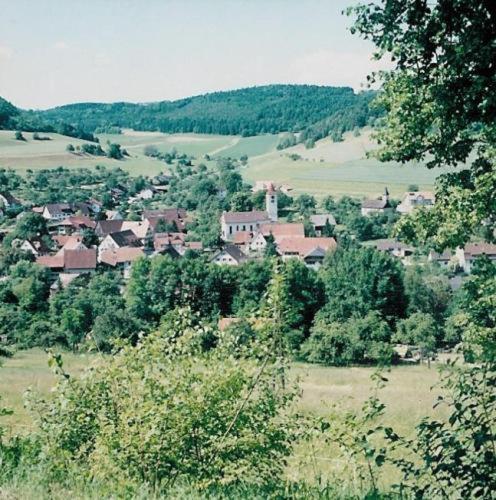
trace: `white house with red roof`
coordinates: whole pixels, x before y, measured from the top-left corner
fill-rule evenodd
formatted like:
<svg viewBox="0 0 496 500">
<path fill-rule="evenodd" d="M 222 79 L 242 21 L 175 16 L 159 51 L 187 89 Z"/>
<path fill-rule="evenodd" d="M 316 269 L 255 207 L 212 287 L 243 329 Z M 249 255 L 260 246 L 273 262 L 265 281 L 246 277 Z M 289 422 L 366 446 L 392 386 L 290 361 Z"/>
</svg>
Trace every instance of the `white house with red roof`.
<svg viewBox="0 0 496 500">
<path fill-rule="evenodd" d="M 258 231 L 262 225 L 277 222 L 278 218 L 278 212 L 277 193 L 272 184 L 269 184 L 266 194 L 266 211 L 234 212 L 223 212 L 220 220 L 221 226 L 221 236 L 224 241 L 232 241 L 238 232 L 250 232 L 254 233 Z"/>
</svg>

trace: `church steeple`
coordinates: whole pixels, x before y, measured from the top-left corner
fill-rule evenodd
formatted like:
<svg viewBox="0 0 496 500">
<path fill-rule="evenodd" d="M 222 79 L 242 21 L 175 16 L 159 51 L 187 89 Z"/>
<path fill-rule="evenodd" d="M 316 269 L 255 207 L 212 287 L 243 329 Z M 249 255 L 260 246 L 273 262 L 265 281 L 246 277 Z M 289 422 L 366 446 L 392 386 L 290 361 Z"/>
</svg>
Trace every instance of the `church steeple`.
<svg viewBox="0 0 496 500">
<path fill-rule="evenodd" d="M 277 193 L 272 183 L 269 183 L 267 187 L 266 198 L 266 210 L 268 214 L 269 218 L 273 222 L 277 222 L 278 218 L 278 212 Z"/>
</svg>

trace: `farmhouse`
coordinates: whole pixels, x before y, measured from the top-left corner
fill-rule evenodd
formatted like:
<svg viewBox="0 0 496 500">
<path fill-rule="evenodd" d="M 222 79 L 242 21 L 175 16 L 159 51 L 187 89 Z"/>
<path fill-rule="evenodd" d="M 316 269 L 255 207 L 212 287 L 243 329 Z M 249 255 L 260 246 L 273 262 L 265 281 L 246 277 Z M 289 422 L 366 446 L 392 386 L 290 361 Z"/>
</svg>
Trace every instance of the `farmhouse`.
<svg viewBox="0 0 496 500">
<path fill-rule="evenodd" d="M 95 229 L 96 224 L 93 220 L 86 216 L 70 216 L 59 221 L 55 224 L 58 234 L 65 234 L 69 235 L 75 232 L 79 232 L 86 229 Z"/>
<path fill-rule="evenodd" d="M 14 240 L 11 244 L 20 250 L 32 253 L 35 257 L 48 254 L 50 250 L 42 239 L 27 239 L 23 241 L 19 240 Z"/>
<path fill-rule="evenodd" d="M 99 262 L 114 268 L 120 269 L 123 273 L 124 278 L 129 278 L 132 264 L 135 260 L 145 256 L 144 252 L 141 248 L 133 247 L 124 247 L 116 249 L 107 250 L 100 253 L 99 258 Z"/>
<path fill-rule="evenodd" d="M 257 232 L 263 224 L 269 224 L 278 220 L 278 216 L 277 193 L 271 183 L 266 193 L 266 211 L 236 212 L 223 212 L 220 220 L 221 224 L 221 236 L 224 241 L 231 241 L 237 233 L 241 231 L 246 232 Z"/>
<path fill-rule="evenodd" d="M 336 221 L 333 215 L 329 213 L 324 214 L 316 214 L 310 216 L 310 221 L 314 228 L 316 236 L 322 236 L 324 229 L 327 224 L 334 226 L 336 225 Z"/>
<path fill-rule="evenodd" d="M 268 238 L 272 236 L 276 245 L 282 238 L 305 237 L 304 226 L 302 223 L 270 223 L 261 225 L 259 231 L 254 234 L 252 239 L 249 244 L 249 249 L 251 252 L 258 253 L 262 252 L 266 247 L 268 242 Z"/>
<path fill-rule="evenodd" d="M 389 212 L 393 210 L 390 204 L 389 197 L 389 192 L 386 186 L 384 193 L 380 198 L 376 199 L 367 199 L 362 202 L 361 209 L 361 216 L 368 216 L 374 214 L 381 214 Z"/>
<path fill-rule="evenodd" d="M 396 210 L 403 215 L 409 214 L 416 208 L 422 207 L 427 208 L 433 208 L 435 201 L 435 195 L 431 192 L 423 191 L 405 192 L 402 202 L 397 206 Z"/>
<path fill-rule="evenodd" d="M 334 238 L 318 238 L 293 237 L 289 238 L 284 238 L 278 243 L 277 248 L 279 253 L 282 257 L 284 261 L 291 258 L 297 258 L 304 262 L 308 267 L 317 268 L 321 265 L 327 252 L 334 250 L 337 246 Z"/>
<path fill-rule="evenodd" d="M 98 247 L 99 253 L 102 253 L 109 250 L 114 250 L 125 247 L 137 247 L 141 246 L 141 242 L 134 232 L 130 230 L 126 230 L 106 235 Z"/>
<path fill-rule="evenodd" d="M 113 219 L 111 220 L 104 220 L 96 222 L 95 232 L 97 236 L 101 237 L 105 237 L 106 235 L 121 231 L 124 220 L 120 219 Z"/>
<path fill-rule="evenodd" d="M 248 257 L 236 246 L 232 244 L 227 244 L 224 248 L 215 254 L 211 260 L 211 262 L 220 265 L 238 266 L 248 260 Z"/>
<path fill-rule="evenodd" d="M 492 261 L 496 261 L 496 244 L 484 243 L 473 243 L 465 245 L 465 248 L 456 248 L 456 256 L 459 264 L 466 274 L 470 274 L 474 262 L 478 257 L 485 256 Z"/>
<path fill-rule="evenodd" d="M 398 241 L 394 239 L 382 239 L 384 240 L 379 240 L 374 243 L 374 247 L 379 251 L 388 253 L 393 256 L 401 259 L 405 263 L 407 262 L 407 258 L 411 256 L 415 251 L 414 247 Z"/>
<path fill-rule="evenodd" d="M 61 272 L 74 274 L 91 273 L 95 271 L 97 263 L 96 252 L 95 248 L 86 249 L 87 247 L 73 250 L 63 249 L 54 256 L 41 256 L 36 259 L 36 263 L 49 268 L 52 272 L 57 273 Z"/>
<path fill-rule="evenodd" d="M 436 252 L 432 250 L 429 252 L 428 259 L 429 262 L 434 262 L 438 264 L 444 268 L 448 268 L 453 261 L 453 255 L 450 250 L 446 250 L 441 253 Z"/>
</svg>

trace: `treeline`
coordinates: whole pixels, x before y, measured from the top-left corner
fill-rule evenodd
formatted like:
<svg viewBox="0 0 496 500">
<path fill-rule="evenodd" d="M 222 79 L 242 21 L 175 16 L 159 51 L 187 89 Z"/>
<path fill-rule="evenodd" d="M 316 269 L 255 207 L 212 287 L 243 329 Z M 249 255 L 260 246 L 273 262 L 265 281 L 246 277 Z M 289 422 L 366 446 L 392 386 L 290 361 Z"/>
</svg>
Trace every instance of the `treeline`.
<svg viewBox="0 0 496 500">
<path fill-rule="evenodd" d="M 74 126 L 62 121 L 51 121 L 44 118 L 43 112 L 29 111 L 25 111 L 18 108 L 0 96 L 0 129 L 9 129 L 36 133 L 43 132 L 48 132 L 57 133 L 71 137 L 94 142 L 99 142 L 98 138 L 94 136 L 94 134 L 83 127 Z"/>
<path fill-rule="evenodd" d="M 380 112 L 368 106 L 375 92 L 354 93 L 351 87 L 330 87 L 310 85 L 270 85 L 223 92 L 218 92 L 172 101 L 164 101 L 147 104 L 119 103 L 83 103 L 67 105 L 43 111 L 18 111 L 12 115 L 11 121 L 19 128 L 22 122 L 28 130 L 49 126 L 58 131 L 65 127 L 67 134 L 75 136 L 77 130 L 92 134 L 97 131 L 118 130 L 122 128 L 173 133 L 193 132 L 197 133 L 250 136 L 268 133 L 292 132 L 297 133 L 302 132 L 305 140 L 312 138 L 316 140 L 332 133 L 338 134 L 373 122 Z"/>
</svg>

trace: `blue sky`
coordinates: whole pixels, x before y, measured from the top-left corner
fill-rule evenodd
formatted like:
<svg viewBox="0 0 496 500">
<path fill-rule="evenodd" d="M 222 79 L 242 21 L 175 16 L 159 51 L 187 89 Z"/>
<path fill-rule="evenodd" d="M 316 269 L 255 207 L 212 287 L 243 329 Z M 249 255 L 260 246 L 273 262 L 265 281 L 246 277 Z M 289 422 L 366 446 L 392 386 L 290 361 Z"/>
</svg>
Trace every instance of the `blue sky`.
<svg viewBox="0 0 496 500">
<path fill-rule="evenodd" d="M 348 33 L 350 20 L 341 14 L 342 10 L 357 0 L 119 0 L 0 0 L 0 95 L 22 108 L 44 108 L 67 103 L 86 101 L 124 101 L 143 102 L 179 98 L 211 91 L 274 83 L 310 83 L 324 85 L 349 85 L 359 90 L 368 72 L 378 67 L 371 59 L 372 45 Z"/>
</svg>

